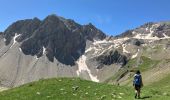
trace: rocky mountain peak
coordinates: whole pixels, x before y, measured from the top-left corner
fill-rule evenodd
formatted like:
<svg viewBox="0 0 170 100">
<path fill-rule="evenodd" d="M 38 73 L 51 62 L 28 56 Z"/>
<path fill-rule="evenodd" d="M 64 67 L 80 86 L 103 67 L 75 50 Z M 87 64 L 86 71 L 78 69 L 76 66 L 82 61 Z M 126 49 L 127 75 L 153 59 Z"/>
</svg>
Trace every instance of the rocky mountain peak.
<svg viewBox="0 0 170 100">
<path fill-rule="evenodd" d="M 132 30 L 129 30 L 117 36 L 115 36 L 119 38 L 124 37 L 128 37 L 142 39 L 159 39 L 168 38 L 170 35 L 170 26 L 169 22 L 158 22 L 156 23 L 151 22 L 144 24 L 137 28 Z"/>
<path fill-rule="evenodd" d="M 21 41 L 31 36 L 34 31 L 39 27 L 41 22 L 38 18 L 34 18 L 34 19 L 18 20 L 20 21 L 15 22 L 11 25 L 5 30 L 3 36 L 4 34 L 4 38 L 7 40 L 5 42 L 7 46 L 9 44 L 13 36 L 14 38 L 15 34 L 15 33 L 22 34 L 20 38 L 19 37 L 18 41 Z"/>
<path fill-rule="evenodd" d="M 38 58 L 44 55 L 46 55 L 49 60 L 53 62 L 55 57 L 59 62 L 60 62 L 67 65 L 74 65 L 76 60 L 84 53 L 86 45 L 86 41 L 87 39 L 91 41 L 95 39 L 103 39 L 107 36 L 104 33 L 91 24 L 87 25 L 81 25 L 70 19 L 66 19 L 62 17 L 53 14 L 48 16 L 43 20 L 42 21 L 37 18 L 32 19 L 20 20 L 14 23 L 7 28 L 3 34 L 3 38 L 4 37 L 6 41 L 5 40 L 6 45 L 10 44 L 11 41 L 15 35 L 15 34 L 19 34 L 19 35 L 16 39 L 16 41 L 21 43 L 20 47 L 23 53 L 27 55 L 37 56 Z"/>
</svg>

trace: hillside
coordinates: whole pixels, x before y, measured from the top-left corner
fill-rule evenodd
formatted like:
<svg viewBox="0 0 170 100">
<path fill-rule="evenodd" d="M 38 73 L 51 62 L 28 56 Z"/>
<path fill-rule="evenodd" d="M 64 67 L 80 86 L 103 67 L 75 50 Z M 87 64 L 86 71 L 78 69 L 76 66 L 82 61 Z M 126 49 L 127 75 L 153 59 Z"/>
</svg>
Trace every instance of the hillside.
<svg viewBox="0 0 170 100">
<path fill-rule="evenodd" d="M 30 83 L 22 86 L 4 91 L 0 93 L 0 100 L 133 100 L 134 96 L 134 91 L 132 87 L 118 86 L 92 82 L 75 78 L 57 78 L 59 79 L 54 79 L 42 80 L 35 82 Z M 142 90 L 142 98 L 148 100 L 166 100 L 170 99 L 169 87 L 170 87 L 168 79 L 170 77 L 168 77 L 154 84 L 147 86 L 145 86 Z"/>
<path fill-rule="evenodd" d="M 142 72 L 143 80 L 146 86 L 157 82 L 158 82 L 166 77 L 170 74 L 170 26 L 169 22 L 154 22 L 147 23 L 136 28 L 125 32 L 117 36 L 108 36 L 100 30 L 90 23 L 86 25 L 81 25 L 70 19 L 66 19 L 62 17 L 55 15 L 50 15 L 45 18 L 46 19 L 40 20 L 37 18 L 21 20 L 15 22 L 8 27 L 5 31 L 0 33 L 0 85 L 1 89 L 17 87 L 21 85 L 41 79 L 56 78 L 66 77 L 75 78 L 81 78 L 83 79 L 101 83 L 117 84 L 131 86 L 131 82 L 136 69 L 140 69 Z"/>
</svg>

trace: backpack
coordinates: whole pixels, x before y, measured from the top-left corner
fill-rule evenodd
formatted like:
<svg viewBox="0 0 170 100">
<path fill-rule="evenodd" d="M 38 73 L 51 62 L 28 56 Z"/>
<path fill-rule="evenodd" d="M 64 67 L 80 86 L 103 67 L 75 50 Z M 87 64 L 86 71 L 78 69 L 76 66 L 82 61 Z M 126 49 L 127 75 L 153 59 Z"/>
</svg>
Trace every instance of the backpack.
<svg viewBox="0 0 170 100">
<path fill-rule="evenodd" d="M 141 85 L 141 75 L 139 74 L 135 74 L 133 84 L 136 85 Z"/>
</svg>

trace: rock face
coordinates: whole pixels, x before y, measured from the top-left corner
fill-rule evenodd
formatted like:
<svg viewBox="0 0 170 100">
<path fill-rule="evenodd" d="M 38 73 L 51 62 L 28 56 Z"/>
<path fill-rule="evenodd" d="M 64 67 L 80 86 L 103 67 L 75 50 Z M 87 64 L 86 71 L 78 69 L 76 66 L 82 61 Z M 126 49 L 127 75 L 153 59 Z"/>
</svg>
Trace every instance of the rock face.
<svg viewBox="0 0 170 100">
<path fill-rule="evenodd" d="M 39 20 L 38 18 L 22 20 L 16 22 L 9 26 L 5 31 L 0 33 L 0 81 L 3 86 L 13 87 L 16 86 L 43 78 L 62 77 L 82 77 L 82 78 L 98 82 L 103 81 L 112 75 L 99 77 L 99 75 L 105 74 L 107 70 L 111 72 L 118 70 L 120 68 L 118 67 L 111 66 L 107 68 L 106 67 L 106 71 L 97 71 L 98 65 L 103 66 L 107 65 L 102 57 L 98 60 L 93 61 L 90 57 L 98 58 L 98 53 L 102 53 L 106 46 L 110 48 L 111 44 L 107 44 L 103 45 L 99 43 L 94 45 L 92 44 L 98 41 L 105 41 L 106 35 L 90 23 L 87 25 L 81 25 L 77 23 L 70 19 L 66 19 L 55 15 L 49 15 L 43 20 Z M 87 49 L 92 46 L 99 46 L 95 48 L 103 48 L 98 51 L 94 49 L 95 55 L 91 55 L 92 51 Z M 111 60 L 109 65 L 116 63 L 121 63 L 120 60 Z M 112 55 L 107 55 L 108 58 L 114 55 L 110 54 Z"/>
<path fill-rule="evenodd" d="M 127 62 L 127 57 L 122 54 L 120 54 L 116 49 L 115 51 L 113 50 L 109 52 L 106 52 L 102 55 L 97 58 L 97 62 L 98 61 L 103 64 L 106 65 L 110 65 L 114 63 L 117 63 L 122 65 L 122 66 L 126 64 Z"/>
<path fill-rule="evenodd" d="M 144 38 L 142 39 L 147 38 L 145 39 L 150 38 L 163 38 L 169 36 L 170 36 L 170 22 L 162 22 L 156 23 L 151 22 L 147 23 L 135 29 L 131 30 L 129 30 L 121 34 L 116 36 L 117 37 L 135 37 L 135 36 L 139 38 Z"/>
<path fill-rule="evenodd" d="M 75 65 L 75 61 L 84 53 L 86 45 L 86 40 L 88 39 L 92 41 L 95 39 L 103 39 L 107 36 L 105 34 L 96 28 L 91 24 L 82 26 L 76 23 L 72 20 L 68 20 L 57 16 L 55 15 L 50 15 L 42 21 L 36 18 L 32 19 L 18 21 L 13 24 L 7 28 L 4 33 L 4 37 L 6 40 L 6 45 L 8 45 L 13 37 L 14 37 L 16 33 L 20 36 L 15 41 L 22 42 L 21 47 L 22 50 L 24 54 L 34 56 L 35 54 L 38 58 L 42 56 L 44 51 L 46 55 L 51 62 L 53 62 L 55 58 L 62 63 L 68 65 Z"/>
<path fill-rule="evenodd" d="M 23 34 L 21 36 L 17 38 L 17 41 L 21 42 L 22 41 L 30 37 L 33 33 L 40 25 L 41 21 L 37 18 L 32 19 L 22 20 L 21 20 L 14 23 L 7 28 L 3 34 L 5 39 L 7 40 L 5 42 L 7 46 L 11 41 L 12 39 L 15 35 L 15 33 L 19 34 Z"/>
</svg>

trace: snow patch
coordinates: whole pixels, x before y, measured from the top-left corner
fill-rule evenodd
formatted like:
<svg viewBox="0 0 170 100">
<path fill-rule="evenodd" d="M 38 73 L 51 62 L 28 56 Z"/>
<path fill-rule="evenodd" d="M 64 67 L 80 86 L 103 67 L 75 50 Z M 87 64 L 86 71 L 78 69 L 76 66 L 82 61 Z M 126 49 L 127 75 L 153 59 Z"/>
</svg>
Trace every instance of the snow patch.
<svg viewBox="0 0 170 100">
<path fill-rule="evenodd" d="M 19 51 L 22 52 L 22 50 L 23 49 L 19 48 Z"/>
<path fill-rule="evenodd" d="M 168 36 L 164 33 L 163 32 L 164 38 L 170 38 L 169 36 Z"/>
<path fill-rule="evenodd" d="M 153 35 L 155 28 L 159 26 L 159 24 L 155 24 L 154 26 L 153 24 L 151 28 L 148 28 L 148 26 L 145 30 L 150 32 L 147 34 L 140 33 L 136 33 L 136 35 L 132 38 L 140 39 L 144 39 L 148 40 L 146 39 L 151 40 L 159 40 L 161 39 L 156 36 L 153 36 Z"/>
<path fill-rule="evenodd" d="M 122 46 L 123 49 L 123 53 L 130 53 L 130 52 L 126 50 L 126 46 L 128 45 L 124 44 Z"/>
<path fill-rule="evenodd" d="M 99 82 L 99 79 L 98 81 L 97 76 L 93 76 L 91 73 L 91 72 L 86 63 L 86 58 L 88 58 L 84 55 L 82 55 L 77 62 L 78 66 L 78 70 L 76 72 L 78 76 L 79 76 L 81 72 L 86 71 L 87 71 L 87 72 L 89 75 L 92 81 L 97 82 Z"/>
<path fill-rule="evenodd" d="M 103 50 L 100 54 L 96 55 L 99 56 L 101 55 L 108 50 L 109 50 L 114 46 L 113 45 L 109 46 L 107 49 Z"/>
<path fill-rule="evenodd" d="M 4 37 L 4 42 L 6 42 L 6 39 Z"/>
<path fill-rule="evenodd" d="M 84 52 L 86 53 L 92 50 L 94 48 L 90 47 Z"/>
<path fill-rule="evenodd" d="M 77 28 L 73 30 L 71 31 L 74 32 L 78 30 Z"/>
<path fill-rule="evenodd" d="M 13 43 L 14 45 L 17 41 L 16 40 L 16 38 L 20 36 L 22 34 L 19 34 L 15 33 L 15 35 L 13 39 L 14 39 L 14 43 Z"/>
<path fill-rule="evenodd" d="M 71 29 L 64 20 L 63 22 L 64 24 L 70 31 Z"/>
<path fill-rule="evenodd" d="M 43 56 L 46 52 L 46 49 L 43 45 Z"/>
<path fill-rule="evenodd" d="M 148 27 L 144 30 L 148 31 L 150 29 Z"/>
<path fill-rule="evenodd" d="M 136 58 L 137 57 L 140 50 L 138 49 L 137 53 L 133 55 L 132 55 L 131 59 Z"/>
<path fill-rule="evenodd" d="M 148 40 L 146 39 L 151 40 L 157 40 L 161 39 L 155 36 L 153 36 L 153 31 L 152 31 L 148 34 L 140 34 L 140 33 L 133 37 L 133 38 L 140 39 L 145 39 Z"/>
<path fill-rule="evenodd" d="M 94 53 L 93 55 L 95 55 L 99 53 L 99 52 L 103 50 L 104 49 L 100 47 L 98 48 L 94 47 L 95 52 Z"/>
<path fill-rule="evenodd" d="M 135 32 L 134 30 L 132 33 L 133 35 L 137 33 Z"/>
<path fill-rule="evenodd" d="M 170 37 L 170 36 L 167 36 L 164 32 L 163 35 L 165 37 L 161 38 L 160 38 L 156 36 L 154 36 L 154 31 L 155 33 L 156 28 L 158 28 L 160 24 L 155 24 L 150 27 L 145 28 L 144 31 L 145 29 L 147 33 L 146 34 L 134 31 L 132 33 L 134 36 L 131 38 L 140 39 L 150 40 L 150 42 L 152 42 L 156 40 L 165 39 L 169 39 Z M 116 39 L 115 41 L 117 41 Z"/>
<path fill-rule="evenodd" d="M 17 42 L 16 39 L 16 38 L 20 36 L 22 34 L 19 34 L 15 33 L 15 36 L 13 38 L 13 43 L 10 47 L 11 49 L 16 42 Z"/>
<path fill-rule="evenodd" d="M 102 44 L 113 43 L 112 41 L 103 40 L 101 41 L 94 40 L 93 45 Z"/>
<path fill-rule="evenodd" d="M 115 39 L 113 42 L 114 44 L 114 48 L 119 48 L 125 41 L 129 39 L 128 37 L 126 37 L 124 38 Z"/>
<path fill-rule="evenodd" d="M 34 58 L 37 60 L 39 59 L 35 54 Z"/>
<path fill-rule="evenodd" d="M 113 40 L 114 44 L 118 45 L 119 43 L 119 45 L 122 44 L 124 44 L 122 43 L 129 39 L 130 38 L 126 37 L 124 38 L 115 39 L 114 42 Z"/>
<path fill-rule="evenodd" d="M 114 44 L 114 48 L 119 48 L 121 46 L 118 44 Z"/>
</svg>

